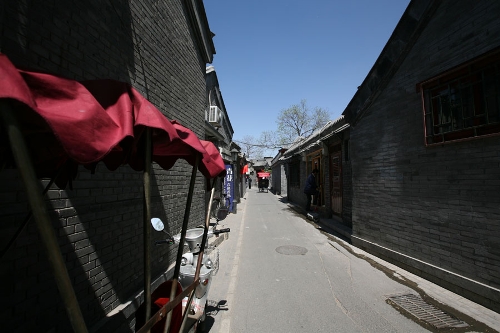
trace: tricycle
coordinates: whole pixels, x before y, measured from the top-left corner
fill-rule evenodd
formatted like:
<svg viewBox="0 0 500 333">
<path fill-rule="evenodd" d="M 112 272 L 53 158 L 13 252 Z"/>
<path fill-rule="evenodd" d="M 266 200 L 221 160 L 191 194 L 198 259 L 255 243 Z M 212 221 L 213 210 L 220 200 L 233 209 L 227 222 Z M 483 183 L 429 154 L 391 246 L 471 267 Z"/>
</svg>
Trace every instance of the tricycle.
<svg viewBox="0 0 500 333">
<path fill-rule="evenodd" d="M 202 294 L 204 284 L 207 280 L 207 268 L 212 273 L 208 259 L 204 257 L 205 244 L 208 236 L 217 232 L 210 230 L 210 204 L 207 209 L 206 220 L 202 228 L 196 229 L 196 257 L 192 249 L 189 273 L 182 269 L 184 244 L 190 240 L 191 234 L 188 230 L 189 215 L 198 171 L 202 173 L 211 187 L 210 203 L 213 199 L 215 179 L 225 175 L 225 166 L 219 152 L 213 143 L 198 139 L 195 133 L 175 121 L 170 121 L 150 102 L 128 84 L 111 80 L 99 80 L 78 82 L 46 74 L 18 70 L 5 55 L 0 55 L 0 73 L 3 80 L 0 84 L 0 120 L 10 151 L 6 155 L 17 168 L 23 182 L 31 209 L 30 214 L 34 219 L 63 303 L 74 331 L 84 333 L 88 331 L 68 270 L 39 185 L 39 178 L 52 178 L 48 187 L 55 183 L 59 187 L 71 186 L 80 165 L 95 171 L 97 163 L 103 162 L 110 171 L 127 164 L 137 171 L 143 171 L 143 215 L 144 309 L 143 324 L 135 328 L 139 332 L 148 332 L 165 318 L 161 328 L 165 332 L 193 332 L 202 318 L 203 311 L 197 311 L 200 316 L 188 322 L 188 315 L 192 315 L 192 300 Z M 192 166 L 191 175 L 181 230 L 177 237 L 171 237 L 166 241 L 178 243 L 178 248 L 173 277 L 151 293 L 151 183 L 153 162 L 165 170 L 171 169 L 178 159 L 183 159 Z M 151 310 L 152 303 L 158 307 L 154 314 Z M 27 218 L 19 231 L 27 224 Z"/>
<path fill-rule="evenodd" d="M 268 191 L 269 185 L 269 181 L 270 173 L 266 172 L 258 172 L 257 174 L 258 186 L 259 192 L 264 192 L 264 189 L 267 193 Z"/>
<path fill-rule="evenodd" d="M 200 282 L 196 287 L 194 291 L 194 297 L 188 298 L 187 296 L 183 298 L 182 303 L 177 305 L 173 311 L 171 326 L 171 332 L 180 332 L 184 313 L 188 313 L 185 326 L 182 332 L 202 332 L 205 325 L 207 297 L 213 276 L 217 273 L 219 266 L 219 251 L 214 247 L 208 247 L 209 252 L 201 260 L 201 265 L 199 271 Z M 200 256 L 202 247 L 205 228 L 195 228 L 186 230 L 185 243 L 190 250 L 182 255 L 178 284 L 177 285 L 177 296 L 181 291 L 190 287 L 195 281 L 196 274 Z M 173 281 L 170 280 L 163 283 L 152 293 L 151 302 L 151 310 L 153 316 L 164 306 L 168 303 Z M 158 218 L 152 218 L 151 223 L 155 231 L 163 231 L 169 236 L 164 240 L 156 241 L 155 245 L 168 244 L 180 244 L 181 234 L 171 236 L 165 231 L 163 222 Z M 145 304 L 143 303 L 136 312 L 136 328 L 141 328 L 145 323 Z M 166 317 L 164 317 L 151 328 L 151 333 L 160 333 L 164 332 Z M 207 234 L 207 238 L 231 231 L 227 228 L 218 230 L 214 229 L 209 230 Z"/>
</svg>

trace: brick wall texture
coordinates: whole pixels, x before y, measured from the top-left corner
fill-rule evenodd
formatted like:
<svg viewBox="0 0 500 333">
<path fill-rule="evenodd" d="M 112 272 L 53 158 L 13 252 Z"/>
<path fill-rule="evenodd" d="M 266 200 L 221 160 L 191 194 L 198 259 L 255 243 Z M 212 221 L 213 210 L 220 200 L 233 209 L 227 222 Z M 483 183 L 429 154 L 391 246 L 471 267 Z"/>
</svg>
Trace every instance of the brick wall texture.
<svg viewBox="0 0 500 333">
<path fill-rule="evenodd" d="M 500 46 L 500 1 L 461 1 L 443 1 L 402 64 L 380 95 L 350 132 L 353 191 L 353 203 L 352 214 L 354 235 L 387 248 L 415 258 L 494 288 L 500 288 L 500 137 L 485 138 L 425 148 L 422 104 L 420 94 L 415 91 L 416 84 L 488 51 Z"/>
<path fill-rule="evenodd" d="M 342 133 L 344 137 L 342 148 L 342 193 L 343 197 L 342 208 L 342 222 L 347 226 L 352 228 L 352 203 L 353 199 L 352 176 L 352 169 L 350 156 L 351 154 L 350 149 L 349 130 L 347 130 Z"/>
<path fill-rule="evenodd" d="M 188 18 L 182 1 L 73 1 L 33 1 L 21 0 L 0 2 L 0 52 L 6 54 L 15 65 L 26 69 L 46 72 L 77 80 L 109 78 L 130 83 L 170 119 L 175 119 L 195 132 L 200 138 L 204 138 L 205 82 L 205 66 L 192 36 Z M 125 302 L 143 289 L 142 239 L 143 189 L 142 173 L 125 166 L 111 172 L 100 164 L 94 174 L 81 167 L 71 190 L 51 186 L 45 198 L 81 309 L 88 327 L 92 327 L 120 304 Z M 0 320 L 4 330 L 11 332 L 41 331 L 66 332 L 71 330 L 34 223 L 32 219 L 12 247 L 0 261 Z M 165 171 L 155 167 L 152 187 L 153 215 L 162 218 L 169 232 L 176 233 L 181 229 L 192 166 L 180 160 L 171 170 Z M 0 236 L 2 245 L 7 244 L 30 210 L 18 171 L 8 169 L 0 171 Z M 200 174 L 196 182 L 192 208 L 190 212 L 190 227 L 204 222 L 205 184 Z M 173 260 L 173 252 L 177 249 L 166 246 L 153 248 L 152 258 L 153 278 L 164 272 Z M 156 232 L 153 240 L 164 237 Z M 48 181 L 44 180 L 41 185 L 46 186 Z"/>
<path fill-rule="evenodd" d="M 275 194 L 280 195 L 287 198 L 287 183 L 286 168 L 286 164 L 279 161 L 272 165 L 271 186 Z"/>
<path fill-rule="evenodd" d="M 303 160 L 299 162 L 300 168 L 299 166 L 300 172 L 300 186 L 293 185 L 295 186 L 290 185 L 290 178 L 288 175 L 288 189 L 287 187 L 288 200 L 295 203 L 299 205 L 305 209 L 306 205 L 306 196 L 303 191 L 307 177 L 306 164 Z"/>
</svg>

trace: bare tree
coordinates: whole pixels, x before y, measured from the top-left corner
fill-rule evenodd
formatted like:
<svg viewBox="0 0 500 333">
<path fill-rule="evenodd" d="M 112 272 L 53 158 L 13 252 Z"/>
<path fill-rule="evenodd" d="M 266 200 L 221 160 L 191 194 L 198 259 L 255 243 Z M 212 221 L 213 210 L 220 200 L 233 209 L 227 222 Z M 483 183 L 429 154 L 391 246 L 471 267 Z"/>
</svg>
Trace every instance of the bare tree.
<svg viewBox="0 0 500 333">
<path fill-rule="evenodd" d="M 281 110 L 276 121 L 278 127 L 277 131 L 263 131 L 258 139 L 250 135 L 244 136 L 242 140 L 234 140 L 242 147 L 242 151 L 246 154 L 247 158 L 262 158 L 265 156 L 274 156 L 277 149 L 293 142 L 297 136 L 301 136 L 305 137 L 309 135 L 315 130 L 322 127 L 329 121 L 330 115 L 328 111 L 320 107 L 316 107 L 312 110 L 308 107 L 305 98 L 299 102 L 301 103 L 293 105 L 287 109 Z"/>
<path fill-rule="evenodd" d="M 315 107 L 312 113 L 312 128 L 311 133 L 318 129 L 323 127 L 330 119 L 330 113 L 325 109 L 319 107 Z"/>
<path fill-rule="evenodd" d="M 254 158 L 256 154 L 257 148 L 257 141 L 254 136 L 249 135 L 245 135 L 242 140 L 235 141 L 241 146 L 243 152 L 246 156 L 248 158 Z"/>
<path fill-rule="evenodd" d="M 279 142 L 283 144 L 292 142 L 297 136 L 301 136 L 305 137 L 311 134 L 315 130 L 325 125 L 329 120 L 330 115 L 327 110 L 317 107 L 312 110 L 308 107 L 305 99 L 302 99 L 299 104 L 295 104 L 288 108 L 280 111 L 277 121 Z"/>
<path fill-rule="evenodd" d="M 278 143 L 277 145 L 278 139 L 275 131 L 265 131 L 263 132 L 262 132 L 257 142 L 258 143 L 259 157 L 272 156 L 275 154 L 275 150 L 281 146 Z"/>
</svg>

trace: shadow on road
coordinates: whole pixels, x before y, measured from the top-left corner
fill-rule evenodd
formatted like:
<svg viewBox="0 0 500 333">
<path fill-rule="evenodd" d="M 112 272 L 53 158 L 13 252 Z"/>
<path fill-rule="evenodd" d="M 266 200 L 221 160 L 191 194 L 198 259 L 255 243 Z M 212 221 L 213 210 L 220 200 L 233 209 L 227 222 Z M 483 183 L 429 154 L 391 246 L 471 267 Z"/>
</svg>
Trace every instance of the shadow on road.
<svg viewBox="0 0 500 333">
<path fill-rule="evenodd" d="M 210 331 L 213 326 L 216 319 L 215 317 L 217 316 L 220 311 L 227 311 L 228 309 L 227 304 L 227 300 L 221 300 L 217 302 L 217 301 L 213 300 L 209 300 L 207 301 L 206 312 L 206 318 L 204 322 L 203 329 L 200 331 L 205 332 L 210 332 Z"/>
<path fill-rule="evenodd" d="M 308 223 L 312 225 L 317 229 L 328 236 L 333 236 L 338 238 L 349 244 L 352 244 L 351 239 L 343 235 L 327 225 L 327 224 L 321 222 L 321 218 L 319 221 L 310 220 L 308 217 L 307 212 L 303 209 L 297 206 L 289 206 L 283 210 L 285 210 L 290 212 L 294 215 L 302 218 Z M 287 203 L 287 200 L 283 198 L 278 199 L 283 203 Z"/>
</svg>

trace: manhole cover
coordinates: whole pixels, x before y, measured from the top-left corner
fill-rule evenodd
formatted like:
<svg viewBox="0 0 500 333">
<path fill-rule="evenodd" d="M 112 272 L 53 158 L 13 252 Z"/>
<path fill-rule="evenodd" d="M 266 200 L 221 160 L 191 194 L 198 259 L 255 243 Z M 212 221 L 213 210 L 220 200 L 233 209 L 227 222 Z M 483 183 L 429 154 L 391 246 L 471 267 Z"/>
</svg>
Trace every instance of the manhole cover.
<svg viewBox="0 0 500 333">
<path fill-rule="evenodd" d="M 307 253 L 307 249 L 303 247 L 292 245 L 284 245 L 286 246 L 281 246 L 277 248 L 276 249 L 277 252 L 281 254 L 288 255 L 303 255 Z"/>
<path fill-rule="evenodd" d="M 389 296 L 387 299 L 418 319 L 424 321 L 438 329 L 451 328 L 459 328 L 468 327 L 468 324 L 453 317 L 430 304 L 426 303 L 420 296 L 413 294 L 404 294 L 400 295 Z"/>
</svg>

